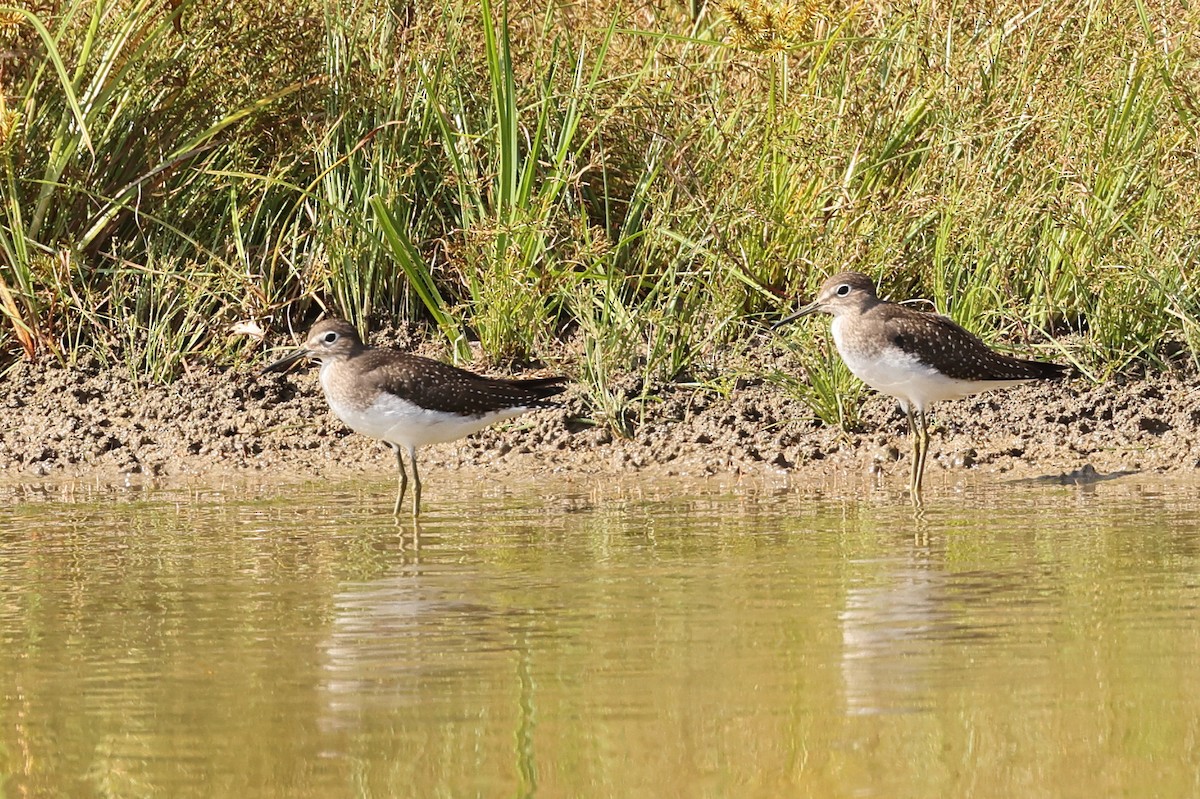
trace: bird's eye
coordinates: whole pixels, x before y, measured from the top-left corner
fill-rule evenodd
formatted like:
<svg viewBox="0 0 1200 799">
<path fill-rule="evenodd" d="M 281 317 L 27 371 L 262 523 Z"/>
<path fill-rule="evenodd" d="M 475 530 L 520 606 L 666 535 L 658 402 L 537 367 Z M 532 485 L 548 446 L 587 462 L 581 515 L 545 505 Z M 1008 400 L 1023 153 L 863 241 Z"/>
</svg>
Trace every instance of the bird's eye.
<svg viewBox="0 0 1200 799">
<path fill-rule="evenodd" d="M 846 296 L 850 293 L 851 287 L 849 284 L 841 284 L 836 290 L 836 295 L 842 297 Z"/>
<path fill-rule="evenodd" d="M 323 337 L 323 341 L 327 344 L 331 344 L 337 340 L 338 336 L 337 332 L 330 331 Z"/>
</svg>

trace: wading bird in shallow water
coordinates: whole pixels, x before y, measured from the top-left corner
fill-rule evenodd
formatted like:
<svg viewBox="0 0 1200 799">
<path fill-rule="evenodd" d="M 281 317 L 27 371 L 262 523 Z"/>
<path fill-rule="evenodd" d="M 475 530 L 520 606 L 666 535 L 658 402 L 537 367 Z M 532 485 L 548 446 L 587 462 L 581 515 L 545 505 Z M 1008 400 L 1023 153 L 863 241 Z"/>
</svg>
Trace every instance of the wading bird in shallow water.
<svg viewBox="0 0 1200 799">
<path fill-rule="evenodd" d="M 265 367 L 264 372 L 282 371 L 303 358 L 320 363 L 319 380 L 332 412 L 355 432 L 387 442 L 395 451 L 399 475 L 394 515 L 399 515 L 408 482 L 402 452 L 408 451 L 414 487 L 412 509 L 414 518 L 420 514 L 421 486 L 416 455 L 417 447 L 460 439 L 495 422 L 511 418 L 535 409 L 552 405 L 549 398 L 564 391 L 565 377 L 518 380 L 485 377 L 441 362 L 392 349 L 365 346 L 353 326 L 333 318 L 315 324 L 301 348 Z"/>
<path fill-rule="evenodd" d="M 815 301 L 776 323 L 776 327 L 819 311 L 833 315 L 832 335 L 839 354 L 852 373 L 875 390 L 898 398 L 906 414 L 914 449 L 909 492 L 914 503 L 920 504 L 923 474 L 929 441 L 926 412 L 932 403 L 1043 379 L 1059 379 L 1069 376 L 1068 368 L 1056 364 L 1018 359 L 994 351 L 974 335 L 946 317 L 878 299 L 873 280 L 858 272 L 842 272 L 827 279 L 820 288 Z"/>
</svg>

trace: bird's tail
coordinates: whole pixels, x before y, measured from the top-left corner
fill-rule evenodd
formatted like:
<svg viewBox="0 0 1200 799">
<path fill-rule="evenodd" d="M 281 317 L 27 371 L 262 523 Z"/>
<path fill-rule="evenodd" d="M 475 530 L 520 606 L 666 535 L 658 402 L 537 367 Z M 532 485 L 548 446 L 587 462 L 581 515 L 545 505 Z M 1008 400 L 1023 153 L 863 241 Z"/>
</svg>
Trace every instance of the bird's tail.
<svg viewBox="0 0 1200 799">
<path fill-rule="evenodd" d="M 1047 362 L 1027 360 L 1022 362 L 1022 366 L 1028 371 L 1030 379 L 1055 380 L 1080 377 L 1079 371 L 1073 366 Z"/>
<path fill-rule="evenodd" d="M 512 384 L 536 398 L 545 399 L 563 392 L 566 388 L 567 378 L 563 376 L 554 377 L 512 380 Z"/>
</svg>

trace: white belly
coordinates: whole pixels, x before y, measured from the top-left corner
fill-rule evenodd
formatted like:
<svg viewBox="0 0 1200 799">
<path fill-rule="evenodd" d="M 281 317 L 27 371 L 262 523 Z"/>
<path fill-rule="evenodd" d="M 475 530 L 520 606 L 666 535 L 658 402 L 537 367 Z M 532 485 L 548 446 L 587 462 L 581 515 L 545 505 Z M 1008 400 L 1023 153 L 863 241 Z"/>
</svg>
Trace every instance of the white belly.
<svg viewBox="0 0 1200 799">
<path fill-rule="evenodd" d="M 880 392 L 896 397 L 906 406 L 923 411 L 932 403 L 944 400 L 957 399 L 985 391 L 1019 385 L 1029 381 L 1023 380 L 958 380 L 949 378 L 910 354 L 896 347 L 887 347 L 876 357 L 866 357 L 860 352 L 844 349 L 839 332 L 839 320 L 835 319 L 832 329 L 835 343 L 842 358 L 851 372 L 869 386 Z"/>
<path fill-rule="evenodd" d="M 369 407 L 361 410 L 329 400 L 333 413 L 355 432 L 407 448 L 414 448 L 430 444 L 449 442 L 474 433 L 495 422 L 515 417 L 531 409 L 524 407 L 513 408 L 478 416 L 468 416 L 426 409 L 404 399 L 390 395 L 382 395 Z"/>
</svg>

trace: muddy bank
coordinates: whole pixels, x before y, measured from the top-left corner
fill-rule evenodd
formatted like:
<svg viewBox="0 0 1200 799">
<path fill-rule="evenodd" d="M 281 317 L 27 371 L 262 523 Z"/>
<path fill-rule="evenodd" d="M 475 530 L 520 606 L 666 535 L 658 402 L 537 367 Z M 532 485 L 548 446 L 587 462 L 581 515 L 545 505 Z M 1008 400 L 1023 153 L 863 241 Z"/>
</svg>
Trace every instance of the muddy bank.
<svg viewBox="0 0 1200 799">
<path fill-rule="evenodd" d="M 313 370 L 263 376 L 256 369 L 196 371 L 169 386 L 137 385 L 123 369 L 69 369 L 19 363 L 0 385 L 0 476 L 7 479 L 113 473 L 176 477 L 251 471 L 301 477 L 360 473 L 388 477 L 395 463 L 388 447 L 349 432 L 326 408 Z M 577 386 L 571 388 L 557 408 L 536 412 L 463 441 L 422 449 L 422 472 L 435 479 L 439 470 L 477 470 L 481 476 L 572 472 L 693 476 L 766 473 L 817 477 L 874 475 L 903 487 L 908 469 L 905 421 L 893 400 L 873 394 L 863 409 L 860 429 L 847 433 L 818 423 L 808 409 L 777 386 L 750 375 L 726 395 L 691 385 L 658 385 L 625 438 L 597 418 Z M 1054 475 L 1091 466 L 1101 473 L 1124 470 L 1169 472 L 1194 469 L 1200 462 L 1200 396 L 1194 374 L 1182 371 L 1096 385 L 1083 380 L 1011 389 L 937 406 L 928 478 L 931 488 L 963 472 L 998 472 L 1020 477 Z M 765 349 L 750 359 L 765 373 L 788 366 L 786 355 Z"/>
</svg>

